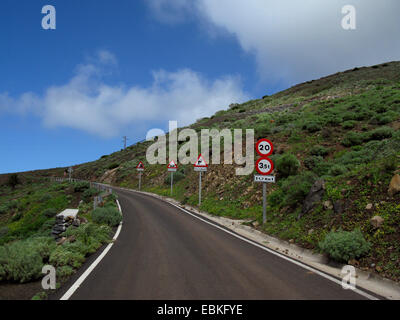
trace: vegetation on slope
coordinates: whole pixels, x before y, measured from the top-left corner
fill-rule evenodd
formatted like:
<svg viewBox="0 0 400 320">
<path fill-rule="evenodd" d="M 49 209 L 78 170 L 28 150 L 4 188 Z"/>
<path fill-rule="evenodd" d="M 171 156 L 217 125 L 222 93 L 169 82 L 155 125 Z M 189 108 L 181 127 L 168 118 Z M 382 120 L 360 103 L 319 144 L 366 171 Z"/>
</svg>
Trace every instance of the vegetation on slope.
<svg viewBox="0 0 400 320">
<path fill-rule="evenodd" d="M 277 184 L 268 187 L 268 220 L 266 225 L 261 226 L 262 204 L 262 187 L 253 182 L 253 176 L 235 176 L 235 165 L 211 165 L 204 179 L 202 209 L 212 214 L 250 221 L 256 227 L 272 235 L 289 240 L 310 249 L 321 250 L 327 235 L 333 233 L 327 239 L 336 239 L 335 232 L 359 230 L 365 242 L 360 254 L 352 256 L 350 263 L 366 270 L 370 270 L 395 280 L 400 280 L 400 196 L 396 193 L 392 198 L 387 192 L 390 181 L 399 168 L 400 144 L 400 62 L 393 62 L 371 67 L 358 68 L 313 81 L 298 85 L 274 95 L 240 104 L 235 104 L 209 118 L 200 119 L 190 127 L 199 132 L 204 128 L 255 129 L 256 139 L 267 137 L 275 144 L 275 152 L 271 157 L 276 165 Z M 75 166 L 74 176 L 78 178 L 104 182 L 135 189 L 139 186 L 135 168 L 139 161 L 143 161 L 146 167 L 142 184 L 145 190 L 169 196 L 169 175 L 165 165 L 147 165 L 145 154 L 150 142 L 143 142 L 90 163 Z M 196 207 L 198 199 L 198 176 L 191 165 L 181 166 L 176 176 L 173 198 Z M 322 200 L 309 212 L 302 213 L 303 202 L 315 181 L 322 179 L 326 183 Z M 43 176 L 62 176 L 63 168 L 36 173 Z M 373 216 L 379 216 L 384 219 L 378 228 L 369 221 Z M 358 237 L 358 232 L 351 233 Z"/>
</svg>

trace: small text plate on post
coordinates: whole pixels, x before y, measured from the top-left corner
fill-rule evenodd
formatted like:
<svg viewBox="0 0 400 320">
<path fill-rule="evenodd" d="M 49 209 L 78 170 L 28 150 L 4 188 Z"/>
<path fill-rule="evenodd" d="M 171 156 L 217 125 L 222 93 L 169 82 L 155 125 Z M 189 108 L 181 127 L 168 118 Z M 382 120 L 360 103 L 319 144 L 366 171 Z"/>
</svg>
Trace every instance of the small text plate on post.
<svg viewBox="0 0 400 320">
<path fill-rule="evenodd" d="M 267 176 L 259 175 L 255 175 L 254 178 L 254 182 L 271 183 L 275 183 L 275 176 Z"/>
</svg>

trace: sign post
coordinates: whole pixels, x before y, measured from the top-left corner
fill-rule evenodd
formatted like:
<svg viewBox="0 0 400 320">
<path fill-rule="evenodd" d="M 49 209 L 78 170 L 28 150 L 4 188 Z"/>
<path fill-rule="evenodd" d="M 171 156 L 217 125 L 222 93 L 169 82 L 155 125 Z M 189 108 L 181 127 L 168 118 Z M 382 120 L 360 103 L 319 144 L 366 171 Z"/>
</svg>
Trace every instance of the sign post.
<svg viewBox="0 0 400 320">
<path fill-rule="evenodd" d="M 69 182 L 71 182 L 72 175 L 73 169 L 72 167 L 69 167 L 68 171 L 69 175 Z"/>
<path fill-rule="evenodd" d="M 257 142 L 256 149 L 257 153 L 262 157 L 256 162 L 256 169 L 259 174 L 254 176 L 254 181 L 263 183 L 263 224 L 267 223 L 266 222 L 267 192 L 267 183 L 275 183 L 275 176 L 268 176 L 274 169 L 274 165 L 272 161 L 267 157 L 273 153 L 273 144 L 268 139 L 262 139 Z"/>
<path fill-rule="evenodd" d="M 141 189 L 141 182 L 142 174 L 144 170 L 144 166 L 142 162 L 141 163 L 141 160 L 136 168 L 137 172 L 138 170 L 139 176 L 139 192 Z"/>
<path fill-rule="evenodd" d="M 208 167 L 208 165 L 205 160 L 203 156 L 200 154 L 195 164 L 194 165 L 194 171 L 200 172 L 199 173 L 199 208 L 201 205 L 201 199 L 202 181 L 202 172 L 206 172 Z"/>
<path fill-rule="evenodd" d="M 169 164 L 167 168 L 170 173 L 171 171 L 171 197 L 173 193 L 173 178 L 174 172 L 176 172 L 178 168 L 177 164 L 172 160 Z"/>
</svg>

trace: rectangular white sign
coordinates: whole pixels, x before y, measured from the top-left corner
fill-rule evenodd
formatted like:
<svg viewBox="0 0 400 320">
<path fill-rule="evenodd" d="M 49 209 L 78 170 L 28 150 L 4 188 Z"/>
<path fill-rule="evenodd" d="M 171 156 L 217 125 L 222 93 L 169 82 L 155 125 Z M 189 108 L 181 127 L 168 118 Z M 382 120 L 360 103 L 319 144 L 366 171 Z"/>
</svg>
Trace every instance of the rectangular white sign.
<svg viewBox="0 0 400 320">
<path fill-rule="evenodd" d="M 207 171 L 207 167 L 194 167 L 194 171 L 203 172 Z"/>
<path fill-rule="evenodd" d="M 177 169 L 175 168 L 168 168 L 168 172 L 177 172 Z"/>
<path fill-rule="evenodd" d="M 254 178 L 254 182 L 260 182 L 271 183 L 275 183 L 275 176 L 269 176 L 255 175 Z"/>
<path fill-rule="evenodd" d="M 139 172 L 143 172 L 145 170 L 140 168 L 139 168 L 135 169 Z"/>
</svg>

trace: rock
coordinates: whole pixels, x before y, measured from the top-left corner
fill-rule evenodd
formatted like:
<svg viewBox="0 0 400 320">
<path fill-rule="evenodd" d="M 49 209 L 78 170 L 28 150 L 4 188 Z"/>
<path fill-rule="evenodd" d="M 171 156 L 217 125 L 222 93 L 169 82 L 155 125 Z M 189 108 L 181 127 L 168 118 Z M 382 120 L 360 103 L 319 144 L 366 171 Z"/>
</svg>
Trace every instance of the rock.
<svg viewBox="0 0 400 320">
<path fill-rule="evenodd" d="M 66 237 L 66 241 L 70 243 L 72 243 L 76 241 L 76 237 L 75 236 L 71 236 L 67 238 Z"/>
<path fill-rule="evenodd" d="M 80 224 L 85 224 L 89 221 L 85 218 L 83 217 L 81 217 L 76 218 L 80 221 Z"/>
<path fill-rule="evenodd" d="M 367 205 L 365 209 L 367 210 L 371 210 L 373 208 L 373 204 L 371 203 L 367 204 Z"/>
<path fill-rule="evenodd" d="M 289 242 L 290 244 L 294 244 L 295 242 L 295 240 L 294 239 L 290 239 Z"/>
<path fill-rule="evenodd" d="M 79 227 L 80 225 L 80 220 L 79 219 L 75 219 L 72 224 L 74 227 Z"/>
<path fill-rule="evenodd" d="M 333 209 L 333 205 L 331 201 L 329 200 L 328 200 L 324 202 L 323 205 L 324 209 L 327 210 L 331 210 Z"/>
<path fill-rule="evenodd" d="M 371 268 L 375 268 L 376 264 L 375 266 L 375 263 L 372 263 L 370 266 Z"/>
<path fill-rule="evenodd" d="M 344 205 L 343 201 L 339 200 L 338 200 L 334 202 L 333 207 L 334 213 L 338 214 L 342 214 L 344 211 Z"/>
<path fill-rule="evenodd" d="M 374 216 L 370 221 L 372 225 L 376 228 L 380 228 L 384 221 L 384 219 L 382 217 L 378 216 Z"/>
<path fill-rule="evenodd" d="M 260 224 L 258 223 L 260 222 L 256 221 L 252 223 L 253 227 L 257 228 Z"/>
<path fill-rule="evenodd" d="M 66 237 L 62 237 L 58 242 L 57 240 L 57 245 L 61 245 L 66 242 L 67 238 Z"/>
<path fill-rule="evenodd" d="M 382 272 L 383 271 L 382 267 L 378 266 L 376 266 L 375 269 L 377 272 Z"/>
<path fill-rule="evenodd" d="M 353 260 L 349 260 L 348 263 L 349 265 L 358 266 L 359 264 L 359 262 L 355 259 L 351 259 Z"/>
<path fill-rule="evenodd" d="M 399 174 L 395 174 L 397 175 L 394 175 L 390 183 L 388 191 L 389 196 L 392 197 L 399 192 L 400 192 L 400 176 Z"/>
<path fill-rule="evenodd" d="M 305 214 L 309 212 L 315 205 L 317 203 L 321 201 L 325 191 L 325 181 L 321 179 L 316 181 L 311 188 L 309 193 L 305 199 L 303 203 L 302 211 L 301 212 L 298 217 L 299 220 L 304 214 Z"/>
<path fill-rule="evenodd" d="M 310 229 L 308 232 L 308 235 L 311 235 L 314 231 L 314 229 Z"/>
</svg>

